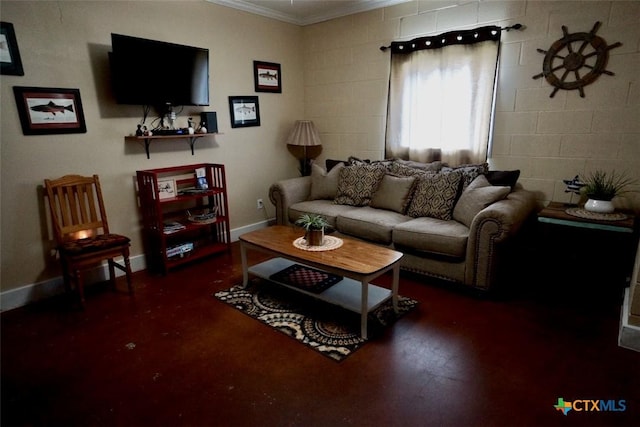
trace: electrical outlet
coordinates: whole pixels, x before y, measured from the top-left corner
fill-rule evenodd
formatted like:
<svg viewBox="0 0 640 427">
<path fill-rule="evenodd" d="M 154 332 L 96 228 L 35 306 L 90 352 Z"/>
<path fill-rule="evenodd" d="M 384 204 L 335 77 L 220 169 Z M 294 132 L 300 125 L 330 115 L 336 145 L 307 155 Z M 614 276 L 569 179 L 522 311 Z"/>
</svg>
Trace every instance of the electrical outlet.
<svg viewBox="0 0 640 427">
<path fill-rule="evenodd" d="M 264 204 L 262 199 L 257 199 L 257 209 L 260 210 L 264 208 Z"/>
</svg>

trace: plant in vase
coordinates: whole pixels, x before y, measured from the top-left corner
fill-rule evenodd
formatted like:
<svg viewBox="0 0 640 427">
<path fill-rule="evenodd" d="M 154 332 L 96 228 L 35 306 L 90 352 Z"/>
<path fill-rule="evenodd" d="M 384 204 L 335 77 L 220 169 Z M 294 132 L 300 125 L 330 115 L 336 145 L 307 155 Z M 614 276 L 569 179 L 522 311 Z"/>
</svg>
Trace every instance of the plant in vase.
<svg viewBox="0 0 640 427">
<path fill-rule="evenodd" d="M 625 173 L 618 174 L 615 172 L 609 173 L 599 170 L 595 170 L 584 182 L 584 186 L 582 190 L 588 199 L 584 206 L 586 210 L 599 213 L 611 213 L 615 210 L 611 199 L 615 197 L 630 191 L 628 187 L 634 183 L 635 181 L 627 177 Z"/>
<path fill-rule="evenodd" d="M 322 246 L 324 242 L 324 228 L 329 225 L 327 221 L 323 216 L 315 214 L 303 214 L 296 220 L 295 224 L 304 228 L 305 230 L 305 239 L 308 246 Z"/>
</svg>

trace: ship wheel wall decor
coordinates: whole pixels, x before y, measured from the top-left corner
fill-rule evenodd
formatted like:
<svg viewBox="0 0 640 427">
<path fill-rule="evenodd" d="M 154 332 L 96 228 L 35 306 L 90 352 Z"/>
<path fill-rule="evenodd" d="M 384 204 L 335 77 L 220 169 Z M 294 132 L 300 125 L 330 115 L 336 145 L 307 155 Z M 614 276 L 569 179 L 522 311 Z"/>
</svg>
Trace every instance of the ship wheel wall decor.
<svg viewBox="0 0 640 427">
<path fill-rule="evenodd" d="M 601 24 L 600 22 L 596 22 L 593 28 L 589 33 L 583 32 L 569 34 L 566 26 L 562 26 L 564 37 L 554 42 L 548 51 L 537 49 L 538 52 L 545 54 L 543 62 L 543 73 L 533 76 L 533 80 L 544 76 L 548 83 L 555 87 L 549 97 L 553 97 L 559 89 L 568 90 L 579 90 L 581 97 L 585 98 L 584 86 L 591 84 L 602 74 L 615 75 L 606 69 L 609 57 L 609 50 L 623 45 L 619 42 L 608 46 L 604 39 L 595 35 Z M 581 76 L 581 68 L 586 68 L 590 71 Z M 564 69 L 560 77 L 554 73 L 560 71 Z M 575 79 L 568 79 L 572 74 Z"/>
</svg>

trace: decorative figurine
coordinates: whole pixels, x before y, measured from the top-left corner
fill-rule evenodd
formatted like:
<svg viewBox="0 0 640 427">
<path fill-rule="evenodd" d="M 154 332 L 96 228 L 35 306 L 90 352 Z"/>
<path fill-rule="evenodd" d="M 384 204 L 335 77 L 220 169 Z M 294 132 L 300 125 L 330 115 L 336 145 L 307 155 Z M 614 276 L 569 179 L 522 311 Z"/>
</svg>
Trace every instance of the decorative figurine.
<svg viewBox="0 0 640 427">
<path fill-rule="evenodd" d="M 137 125 L 137 129 L 135 133 L 136 136 L 143 136 L 142 126 L 143 125 L 139 124 Z"/>
<path fill-rule="evenodd" d="M 205 127 L 206 123 L 203 121 L 202 121 L 198 130 L 199 133 L 207 133 L 207 128 Z"/>
<path fill-rule="evenodd" d="M 193 121 L 191 117 L 189 117 L 188 120 L 188 133 L 189 135 L 193 135 L 195 132 L 194 125 Z"/>
</svg>

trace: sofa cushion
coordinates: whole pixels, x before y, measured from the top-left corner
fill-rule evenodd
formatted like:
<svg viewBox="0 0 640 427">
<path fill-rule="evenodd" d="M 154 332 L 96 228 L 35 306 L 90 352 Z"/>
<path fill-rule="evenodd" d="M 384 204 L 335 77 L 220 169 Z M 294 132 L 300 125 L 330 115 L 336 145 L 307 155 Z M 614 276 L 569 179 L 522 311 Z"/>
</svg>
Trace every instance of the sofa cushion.
<svg viewBox="0 0 640 427">
<path fill-rule="evenodd" d="M 371 201 L 370 206 L 376 208 L 385 209 L 397 212 L 403 214 L 405 213 L 411 199 L 413 187 L 416 181 L 416 177 L 402 177 L 386 174 L 383 178 Z"/>
<path fill-rule="evenodd" d="M 413 196 L 406 214 L 413 217 L 422 217 L 426 216 L 449 221 L 452 217 L 452 212 L 458 193 L 462 176 L 460 170 L 447 173 L 427 174 L 421 175 L 416 184 Z"/>
<path fill-rule="evenodd" d="M 484 175 L 480 175 L 463 191 L 453 210 L 453 219 L 462 223 L 470 227 L 475 216 L 483 209 L 495 202 L 504 198 L 509 194 L 511 190 L 509 186 L 492 186 Z"/>
<path fill-rule="evenodd" d="M 338 183 L 337 195 L 335 199 L 336 204 L 355 206 L 367 206 L 386 172 L 386 168 L 380 165 L 360 164 L 356 164 L 341 168 Z"/>
<path fill-rule="evenodd" d="M 391 244 L 392 240 L 392 232 L 395 226 L 412 219 L 406 216 L 389 210 L 377 209 L 370 207 L 359 207 L 343 213 L 338 216 L 336 223 L 336 227 L 339 232 L 375 242 L 386 244 Z"/>
<path fill-rule="evenodd" d="M 395 246 L 400 249 L 404 248 L 408 248 L 440 255 L 461 259 L 465 258 L 467 244 L 469 233 L 469 228 L 459 222 L 453 221 L 448 221 L 426 217 L 413 219 L 397 225 L 394 229 L 392 235 L 392 239 Z"/>
<path fill-rule="evenodd" d="M 350 210 L 357 210 L 358 208 L 346 205 L 337 205 L 331 200 L 315 200 L 311 201 L 304 201 L 290 205 L 289 210 L 289 221 L 293 223 L 302 215 L 306 213 L 322 215 L 327 221 L 332 228 L 336 228 L 336 220 L 339 215 Z"/>
<path fill-rule="evenodd" d="M 338 164 L 327 173 L 320 165 L 313 163 L 311 171 L 311 186 L 309 200 L 328 199 L 332 200 L 335 199 L 337 192 L 338 182 L 340 171 L 344 166 L 344 164 Z"/>
</svg>

